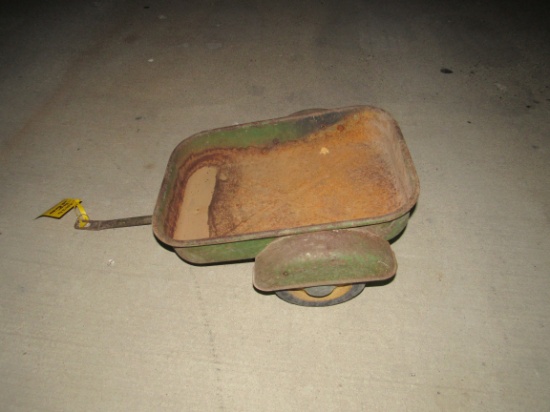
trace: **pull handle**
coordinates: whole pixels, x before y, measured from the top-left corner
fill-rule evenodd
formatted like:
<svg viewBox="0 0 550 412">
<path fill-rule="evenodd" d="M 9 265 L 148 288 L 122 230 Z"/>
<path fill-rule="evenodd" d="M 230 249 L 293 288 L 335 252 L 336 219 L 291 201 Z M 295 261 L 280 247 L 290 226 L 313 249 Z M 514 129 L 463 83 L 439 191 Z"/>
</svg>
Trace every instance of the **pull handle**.
<svg viewBox="0 0 550 412">
<path fill-rule="evenodd" d="M 141 216 L 124 218 L 108 220 L 83 220 L 80 216 L 77 220 L 74 225 L 75 229 L 82 230 L 99 231 L 99 230 L 119 228 L 129 227 L 136 226 L 148 225 L 152 224 L 152 215 L 147 215 L 145 216 Z"/>
</svg>

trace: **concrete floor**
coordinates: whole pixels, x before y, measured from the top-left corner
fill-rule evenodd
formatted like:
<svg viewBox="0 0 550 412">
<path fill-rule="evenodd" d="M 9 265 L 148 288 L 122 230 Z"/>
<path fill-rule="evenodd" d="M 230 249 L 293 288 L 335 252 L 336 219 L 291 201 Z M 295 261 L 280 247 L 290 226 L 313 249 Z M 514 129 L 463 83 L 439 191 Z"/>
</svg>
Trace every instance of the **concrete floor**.
<svg viewBox="0 0 550 412">
<path fill-rule="evenodd" d="M 523 2 L 515 9 L 505 2 L 358 1 L 264 2 L 99 1 L 40 2 L 0 13 L 0 284 L 0 403 L 2 410 L 39 411 L 219 410 L 236 411 L 404 411 L 541 411 L 550 409 L 550 240 L 550 144 L 550 36 L 544 12 Z M 59 220 L 35 217 L 64 197 L 80 197 L 93 220 L 151 213 L 169 155 L 179 141 L 201 130 L 280 116 L 311 107 L 339 107 L 368 103 L 388 110 L 398 120 L 422 181 L 420 201 L 405 233 L 393 246 L 400 266 L 391 284 L 368 288 L 351 302 L 328 308 L 302 308 L 256 292 L 251 285 L 253 263 L 197 267 L 186 264 L 154 239 L 150 226 L 92 233 L 73 230 L 74 214 Z"/>
</svg>

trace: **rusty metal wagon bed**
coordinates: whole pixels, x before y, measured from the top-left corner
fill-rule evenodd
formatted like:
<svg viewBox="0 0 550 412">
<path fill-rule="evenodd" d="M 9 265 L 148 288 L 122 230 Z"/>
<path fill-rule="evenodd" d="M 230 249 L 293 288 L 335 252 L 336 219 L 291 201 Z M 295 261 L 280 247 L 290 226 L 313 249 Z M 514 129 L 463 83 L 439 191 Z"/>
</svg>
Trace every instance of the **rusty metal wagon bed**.
<svg viewBox="0 0 550 412">
<path fill-rule="evenodd" d="M 367 282 L 388 279 L 396 273 L 396 261 L 388 242 L 403 230 L 419 193 L 419 183 L 410 155 L 397 123 L 383 110 L 368 105 L 332 110 L 309 110 L 285 117 L 202 132 L 182 141 L 174 150 L 168 163 L 153 215 L 153 230 L 158 239 L 171 247 L 186 261 L 197 264 L 215 263 L 255 259 L 254 285 L 258 290 L 275 293 L 288 302 L 309 306 L 327 306 L 348 300 L 360 293 Z"/>
</svg>

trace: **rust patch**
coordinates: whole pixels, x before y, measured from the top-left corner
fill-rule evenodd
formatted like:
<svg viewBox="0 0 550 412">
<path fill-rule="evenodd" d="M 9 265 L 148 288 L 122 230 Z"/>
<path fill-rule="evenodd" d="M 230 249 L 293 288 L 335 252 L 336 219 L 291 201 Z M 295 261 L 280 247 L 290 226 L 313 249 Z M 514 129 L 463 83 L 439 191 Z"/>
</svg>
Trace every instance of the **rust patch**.
<svg viewBox="0 0 550 412">
<path fill-rule="evenodd" d="M 207 166 L 197 170 L 188 180 L 186 188 L 186 194 L 183 198 L 179 218 L 176 223 L 175 231 L 182 240 L 209 238 L 209 226 L 208 222 L 209 208 L 214 193 L 217 176 L 217 168 L 212 166 Z M 220 181 L 224 176 L 220 176 Z"/>
<path fill-rule="evenodd" d="M 182 229 L 177 229 L 179 221 L 186 215 L 192 215 L 193 210 L 186 208 L 185 196 L 191 195 L 186 188 L 189 178 L 198 170 L 205 167 L 216 167 L 217 172 L 214 191 L 208 210 L 209 237 L 213 238 L 354 220 L 385 215 L 397 209 L 405 200 L 399 177 L 395 175 L 394 154 L 395 148 L 381 136 L 386 125 L 371 119 L 371 113 L 357 113 L 335 124 L 321 129 L 299 140 L 283 143 L 276 142 L 268 147 L 250 147 L 243 149 L 219 149 L 204 151 L 193 156 L 181 167 L 175 194 L 176 198 L 172 200 L 169 226 L 174 228 L 173 239 L 178 240 L 189 240 L 196 237 Z"/>
</svg>

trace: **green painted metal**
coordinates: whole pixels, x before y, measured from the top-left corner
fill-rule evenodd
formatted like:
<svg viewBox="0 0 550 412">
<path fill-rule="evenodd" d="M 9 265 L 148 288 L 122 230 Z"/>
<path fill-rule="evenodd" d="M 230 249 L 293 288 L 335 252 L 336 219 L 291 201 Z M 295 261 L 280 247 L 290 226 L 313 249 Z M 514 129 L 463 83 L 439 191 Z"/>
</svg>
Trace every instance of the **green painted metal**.
<svg viewBox="0 0 550 412">
<path fill-rule="evenodd" d="M 278 239 L 269 244 L 256 258 L 254 277 L 254 285 L 259 289 L 267 292 L 290 289 L 295 289 L 323 285 L 341 285 L 355 283 L 363 283 L 378 280 L 384 280 L 394 275 L 397 268 L 395 257 L 388 242 L 373 234 L 351 230 L 339 230 L 335 231 L 326 231 L 297 235 Z"/>
<path fill-rule="evenodd" d="M 364 226 L 354 228 L 354 230 L 364 231 L 370 233 L 374 234 L 387 240 L 393 239 L 403 231 L 407 224 L 411 213 L 407 213 L 402 216 L 388 222 L 383 223 Z"/>
<path fill-rule="evenodd" d="M 254 239 L 241 241 L 207 245 L 187 247 L 176 247 L 175 251 L 181 258 L 191 263 L 200 264 L 216 263 L 254 259 L 262 250 L 276 238 L 264 238 Z M 387 240 L 393 239 L 406 227 L 410 213 L 406 214 L 392 221 L 383 223 L 359 227 L 353 227 L 349 230 L 354 230 L 373 234 Z M 338 230 L 343 226 L 334 224 L 329 228 Z M 293 236 L 292 231 L 289 231 L 288 236 Z M 316 229 L 310 233 L 318 232 Z"/>
<path fill-rule="evenodd" d="M 270 243 L 275 239 L 273 238 L 266 238 L 262 239 L 255 239 L 246 241 L 234 242 L 219 244 L 180 248 L 175 248 L 176 253 L 183 259 L 191 263 L 198 264 L 204 264 L 237 261 L 249 260 L 253 259 Z"/>
</svg>

